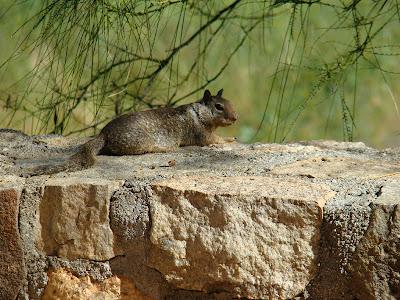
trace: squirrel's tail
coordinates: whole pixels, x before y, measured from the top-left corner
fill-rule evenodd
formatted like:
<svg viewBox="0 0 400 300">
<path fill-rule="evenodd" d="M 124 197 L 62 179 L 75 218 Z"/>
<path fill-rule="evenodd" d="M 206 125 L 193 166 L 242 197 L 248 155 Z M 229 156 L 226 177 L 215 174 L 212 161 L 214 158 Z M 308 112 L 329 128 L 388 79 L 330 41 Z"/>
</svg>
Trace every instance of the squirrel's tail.
<svg viewBox="0 0 400 300">
<path fill-rule="evenodd" d="M 100 134 L 98 136 L 82 145 L 77 153 L 68 158 L 68 160 L 64 163 L 56 165 L 47 165 L 39 166 L 33 169 L 30 173 L 32 175 L 48 175 L 57 173 L 65 171 L 76 171 L 84 169 L 94 165 L 96 158 L 97 153 L 102 149 L 105 143 L 104 135 Z"/>
<path fill-rule="evenodd" d="M 104 135 L 100 134 L 98 136 L 93 139 L 82 145 L 78 153 L 77 153 L 72 156 L 71 155 L 70 161 L 74 164 L 79 166 L 83 168 L 86 168 L 91 166 L 95 164 L 96 159 L 96 155 L 100 152 L 99 151 L 104 147 L 105 143 Z"/>
</svg>

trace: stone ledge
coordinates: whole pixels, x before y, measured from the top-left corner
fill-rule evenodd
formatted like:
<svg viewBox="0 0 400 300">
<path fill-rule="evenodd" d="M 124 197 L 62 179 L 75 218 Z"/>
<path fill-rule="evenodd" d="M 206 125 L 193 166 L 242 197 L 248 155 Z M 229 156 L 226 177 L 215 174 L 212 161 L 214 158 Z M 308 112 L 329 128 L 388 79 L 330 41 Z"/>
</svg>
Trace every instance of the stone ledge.
<svg viewBox="0 0 400 300">
<path fill-rule="evenodd" d="M 0 264 L 12 266 L 20 272 L 0 271 L 1 299 L 11 299 L 18 293 L 18 299 L 37 299 L 49 297 L 50 291 L 60 295 L 71 293 L 89 298 L 95 295 L 111 299 L 123 298 L 125 292 L 139 299 L 231 299 L 237 297 L 256 299 L 379 299 L 396 299 L 400 297 L 400 270 L 397 263 L 400 249 L 398 205 L 400 201 L 399 151 L 395 149 L 381 151 L 366 147 L 361 143 L 345 143 L 326 141 L 282 145 L 276 144 L 256 144 L 252 145 L 230 144 L 217 147 L 187 147 L 176 152 L 117 157 L 101 156 L 93 168 L 72 173 L 60 173 L 53 176 L 36 176 L 24 179 L 17 176 L 31 167 L 47 161 L 43 155 L 51 157 L 52 163 L 60 163 L 76 149 L 75 143 L 59 137 L 32 137 L 11 138 L 12 132 L 3 137 L 0 131 L 1 160 L 0 183 L 3 206 L 2 223 L 10 234 L 2 236 L 0 243 L 12 250 L 9 257 L 1 259 Z M 6 283 L 10 274 L 16 275 L 11 284 Z"/>
</svg>

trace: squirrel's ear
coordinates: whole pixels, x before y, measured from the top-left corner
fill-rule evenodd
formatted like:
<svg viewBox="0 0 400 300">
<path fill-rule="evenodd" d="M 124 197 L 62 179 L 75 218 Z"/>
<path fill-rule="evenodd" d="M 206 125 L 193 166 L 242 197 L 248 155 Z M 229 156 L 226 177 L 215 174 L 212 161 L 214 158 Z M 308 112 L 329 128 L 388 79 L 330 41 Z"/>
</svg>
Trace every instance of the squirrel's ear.
<svg viewBox="0 0 400 300">
<path fill-rule="evenodd" d="M 217 94 L 217 97 L 222 97 L 223 89 L 220 89 Z"/>
<path fill-rule="evenodd" d="M 202 100 L 205 102 L 206 102 L 210 101 L 212 97 L 211 92 L 207 89 L 206 91 L 205 89 L 204 95 Z"/>
</svg>

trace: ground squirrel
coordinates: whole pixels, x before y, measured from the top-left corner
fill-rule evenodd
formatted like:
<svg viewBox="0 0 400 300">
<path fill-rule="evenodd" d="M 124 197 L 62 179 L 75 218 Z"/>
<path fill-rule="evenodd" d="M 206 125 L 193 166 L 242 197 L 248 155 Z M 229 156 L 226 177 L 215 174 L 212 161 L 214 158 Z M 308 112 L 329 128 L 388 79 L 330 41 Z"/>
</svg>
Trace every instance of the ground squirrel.
<svg viewBox="0 0 400 300">
<path fill-rule="evenodd" d="M 65 164 L 56 166 L 40 166 L 33 173 L 38 174 L 50 174 L 68 170 L 72 171 L 88 167 L 94 164 L 97 154 L 116 155 L 132 155 L 153 152 L 163 152 L 172 151 L 181 146 L 188 146 L 193 145 L 202 146 L 234 141 L 234 138 L 221 138 L 214 133 L 217 127 L 223 127 L 231 125 L 237 120 L 237 115 L 231 102 L 222 98 L 222 89 L 213 97 L 209 90 L 205 91 L 202 100 L 174 108 L 170 107 L 134 112 L 122 115 L 109 122 L 101 131 L 98 136 L 81 146 L 79 152 L 73 155 Z"/>
</svg>

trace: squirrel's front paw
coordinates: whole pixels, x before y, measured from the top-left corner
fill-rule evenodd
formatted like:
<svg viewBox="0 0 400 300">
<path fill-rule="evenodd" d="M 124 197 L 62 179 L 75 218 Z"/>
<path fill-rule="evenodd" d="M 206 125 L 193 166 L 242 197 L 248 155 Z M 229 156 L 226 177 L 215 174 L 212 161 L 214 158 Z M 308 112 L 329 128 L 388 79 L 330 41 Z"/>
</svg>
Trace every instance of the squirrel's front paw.
<svg viewBox="0 0 400 300">
<path fill-rule="evenodd" d="M 224 148 L 224 144 L 222 143 L 217 143 L 215 144 L 211 144 L 207 145 L 211 148 L 214 148 L 219 149 Z"/>
</svg>

